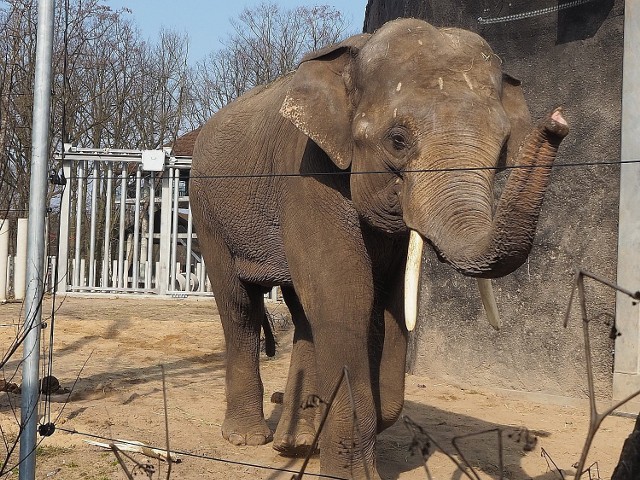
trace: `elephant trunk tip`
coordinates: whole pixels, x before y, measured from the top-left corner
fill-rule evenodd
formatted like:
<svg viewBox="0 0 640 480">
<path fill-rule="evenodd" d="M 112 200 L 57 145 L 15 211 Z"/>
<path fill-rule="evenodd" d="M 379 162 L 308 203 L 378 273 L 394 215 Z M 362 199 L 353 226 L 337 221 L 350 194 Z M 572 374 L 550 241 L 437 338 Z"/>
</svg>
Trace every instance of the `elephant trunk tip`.
<svg viewBox="0 0 640 480">
<path fill-rule="evenodd" d="M 559 137 L 562 138 L 566 137 L 569 132 L 569 128 L 568 123 L 564 117 L 562 107 L 558 107 L 543 121 L 543 125 L 545 129 Z"/>
</svg>

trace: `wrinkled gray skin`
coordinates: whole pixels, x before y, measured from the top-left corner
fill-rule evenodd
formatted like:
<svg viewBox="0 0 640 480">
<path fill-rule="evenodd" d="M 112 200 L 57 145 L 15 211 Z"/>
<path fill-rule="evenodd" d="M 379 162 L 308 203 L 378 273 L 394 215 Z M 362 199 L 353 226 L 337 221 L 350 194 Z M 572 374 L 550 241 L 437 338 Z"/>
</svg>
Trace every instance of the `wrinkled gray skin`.
<svg viewBox="0 0 640 480">
<path fill-rule="evenodd" d="M 315 410 L 298 408 L 310 393 L 328 399 L 344 367 L 348 368 L 361 437 L 355 434 L 347 388 L 340 388 L 320 439 L 321 471 L 344 477 L 365 478 L 365 468 L 375 477 L 375 435 L 395 422 L 402 410 L 407 336 L 403 314 L 403 281 L 409 229 L 417 231 L 445 262 L 464 275 L 489 278 L 508 274 L 522 264 L 529 252 L 555 152 L 568 127 L 557 110 L 529 133 L 529 114 L 517 82 L 501 73 L 500 61 L 478 35 L 458 29 L 437 29 L 420 20 L 404 19 L 388 23 L 371 36 L 360 35 L 306 57 L 297 70 L 265 87 L 256 88 L 218 112 L 204 127 L 195 145 L 190 192 L 194 217 L 224 328 L 227 350 L 225 438 L 235 444 L 263 444 L 273 437 L 263 417 L 263 389 L 258 367 L 261 324 L 265 314 L 263 294 L 270 286 L 280 285 L 295 325 L 294 345 L 282 416 L 274 437 L 275 449 L 291 454 L 309 447 L 314 431 Z M 427 170 L 498 166 L 504 163 L 543 166 L 513 170 L 494 213 L 493 200 L 494 169 L 431 172 Z"/>
</svg>

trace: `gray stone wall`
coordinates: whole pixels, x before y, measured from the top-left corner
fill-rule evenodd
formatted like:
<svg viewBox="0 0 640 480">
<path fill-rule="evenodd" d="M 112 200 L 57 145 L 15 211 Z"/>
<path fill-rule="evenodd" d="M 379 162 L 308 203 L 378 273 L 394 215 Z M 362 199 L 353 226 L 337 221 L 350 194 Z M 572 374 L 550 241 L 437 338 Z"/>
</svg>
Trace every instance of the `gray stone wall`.
<svg viewBox="0 0 640 480">
<path fill-rule="evenodd" d="M 457 26 L 474 30 L 486 38 L 504 62 L 504 70 L 521 80 L 534 119 L 540 118 L 556 106 L 562 105 L 572 130 L 563 144 L 557 163 L 594 162 L 591 166 L 555 168 L 542 212 L 535 244 L 528 262 L 512 275 L 493 282 L 503 321 L 503 330 L 496 332 L 486 323 L 474 280 L 461 277 L 429 255 L 423 273 L 423 298 L 420 326 L 414 336 L 409 370 L 459 384 L 483 386 L 562 396 L 583 397 L 586 387 L 582 334 L 577 304 L 567 329 L 562 326 L 576 267 L 582 267 L 609 279 L 615 280 L 618 210 L 619 166 L 604 163 L 619 160 L 624 0 L 593 0 L 571 8 L 561 8 L 569 2 L 554 0 L 497 2 L 492 0 L 368 0 L 364 31 L 373 31 L 386 21 L 403 16 L 414 16 L 439 26 Z M 610 337 L 615 305 L 612 292 L 587 280 L 588 310 L 590 316 L 597 388 L 602 396 L 610 396 L 613 358 L 613 341 Z M 477 20 L 529 12 L 547 7 L 560 10 L 515 21 L 485 24 Z"/>
</svg>

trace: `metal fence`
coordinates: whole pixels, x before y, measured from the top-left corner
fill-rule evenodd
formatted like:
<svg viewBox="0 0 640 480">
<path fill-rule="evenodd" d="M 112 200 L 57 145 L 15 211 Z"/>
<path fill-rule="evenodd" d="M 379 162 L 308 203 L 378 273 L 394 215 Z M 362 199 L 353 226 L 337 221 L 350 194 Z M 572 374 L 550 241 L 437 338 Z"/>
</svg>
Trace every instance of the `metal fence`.
<svg viewBox="0 0 640 480">
<path fill-rule="evenodd" d="M 84 149 L 65 145 L 65 152 L 57 159 L 62 160 L 66 186 L 61 200 L 60 215 L 58 274 L 58 291 L 105 293 L 151 293 L 165 295 L 211 295 L 210 285 L 194 232 L 188 194 L 188 179 L 192 158 L 171 156 L 170 150 L 154 150 L 148 151 L 105 149 Z"/>
<path fill-rule="evenodd" d="M 27 284 L 26 276 L 27 272 L 27 252 L 28 218 L 6 217 L 0 217 L 0 303 L 4 303 L 10 299 L 21 300 L 25 299 Z M 46 277 L 42 279 L 44 290 L 48 292 L 52 292 L 54 279 L 53 272 L 56 267 L 56 256 L 45 256 L 43 272 Z M 13 248 L 10 253 L 10 244 Z"/>
</svg>

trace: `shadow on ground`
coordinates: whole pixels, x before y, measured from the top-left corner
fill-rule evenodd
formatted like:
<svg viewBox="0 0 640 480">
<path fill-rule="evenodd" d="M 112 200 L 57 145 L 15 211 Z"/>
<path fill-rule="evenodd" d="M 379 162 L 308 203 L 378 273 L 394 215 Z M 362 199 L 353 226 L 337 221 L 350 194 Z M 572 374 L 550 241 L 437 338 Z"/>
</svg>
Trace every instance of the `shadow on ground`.
<svg viewBox="0 0 640 480">
<path fill-rule="evenodd" d="M 377 453 L 377 469 L 383 479 L 396 480 L 405 472 L 424 472 L 424 478 L 437 478 L 428 476 L 420 449 L 427 441 L 426 436 L 418 431 L 421 427 L 445 451 L 462 463 L 452 444 L 452 439 L 490 430 L 501 429 L 503 441 L 503 478 L 513 480 L 558 480 L 563 478 L 558 471 L 549 470 L 544 473 L 533 476 L 524 471 L 520 464 L 523 457 L 527 455 L 539 455 L 539 449 L 532 451 L 538 439 L 550 436 L 549 432 L 527 430 L 526 425 L 517 427 L 489 422 L 473 417 L 445 411 L 435 407 L 409 401 L 405 405 L 402 418 L 393 426 L 378 436 Z M 500 463 L 497 432 L 492 432 L 458 439 L 458 445 L 467 460 L 477 473 L 497 480 L 500 479 Z M 450 478 L 450 480 L 474 479 L 472 472 L 469 477 L 459 469 Z M 269 425 L 275 429 L 281 409 L 276 409 L 268 420 Z M 429 458 L 437 448 L 432 442 L 425 457 L 427 469 L 429 465 Z M 292 458 L 285 468 L 295 469 L 299 462 Z M 541 457 L 540 464 L 542 469 L 546 461 Z M 274 473 L 273 478 L 280 478 L 278 473 Z"/>
<path fill-rule="evenodd" d="M 502 429 L 503 447 L 503 477 L 514 480 L 557 480 L 562 478 L 558 472 L 550 471 L 537 476 L 532 476 L 523 470 L 520 464 L 524 455 L 540 455 L 535 451 L 531 451 L 535 446 L 537 439 L 549 436 L 551 432 L 527 430 L 527 425 L 518 426 L 497 424 L 472 417 L 442 410 L 433 406 L 407 401 L 404 406 L 403 417 L 393 426 L 378 436 L 378 454 L 377 461 L 380 474 L 385 479 L 397 479 L 403 471 L 424 470 L 424 479 L 428 478 L 424 460 L 428 469 L 429 458 L 435 451 L 435 446 L 432 442 L 424 458 L 420 451 L 428 441 L 427 436 L 419 430 L 425 432 L 446 452 L 461 461 L 452 444 L 453 438 L 462 437 L 456 442 L 468 462 L 478 472 L 495 479 L 500 479 L 500 461 L 497 429 Z M 452 475 L 451 480 L 471 479 L 459 469 Z M 468 435 L 494 430 L 480 435 Z M 541 467 L 545 464 L 545 460 L 541 458 Z"/>
</svg>

